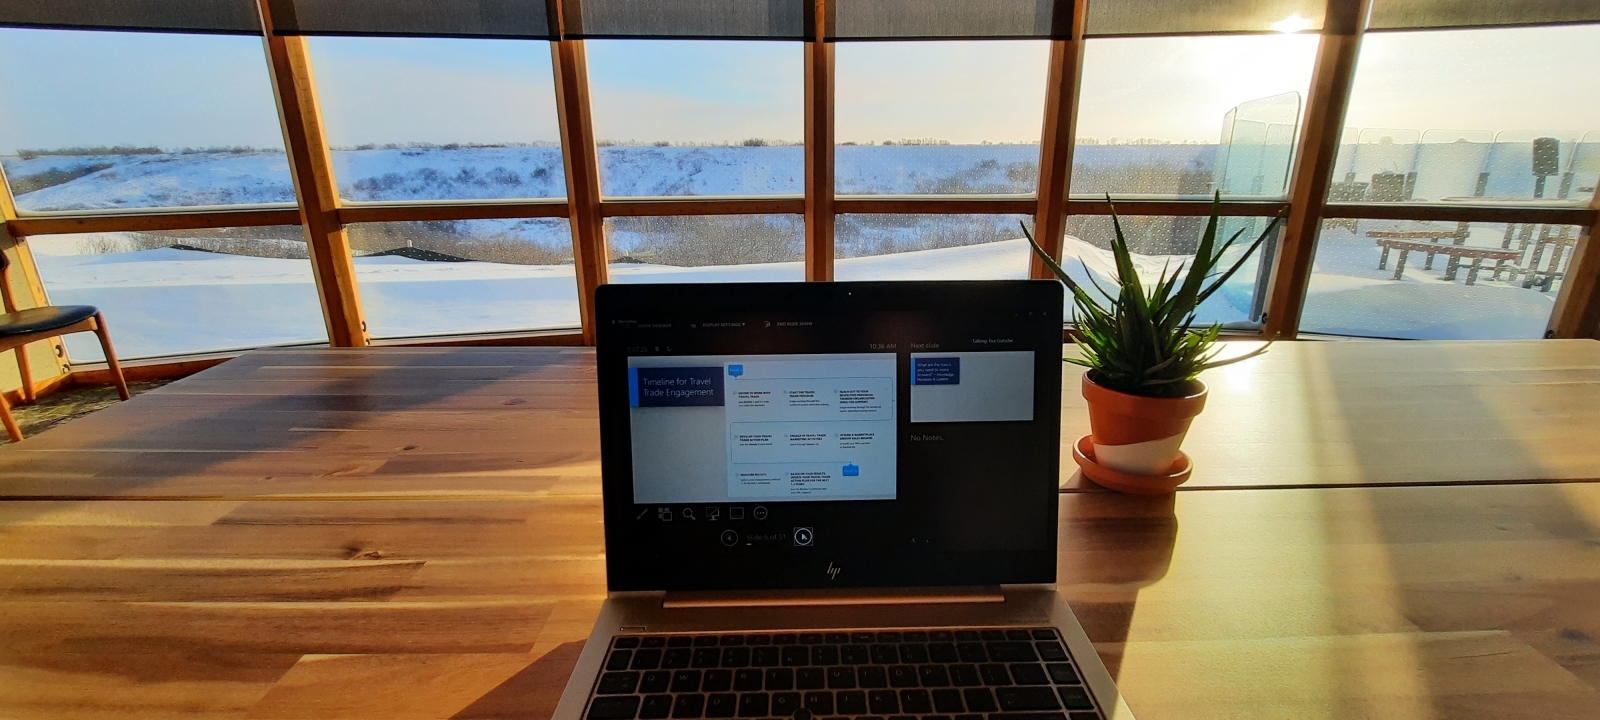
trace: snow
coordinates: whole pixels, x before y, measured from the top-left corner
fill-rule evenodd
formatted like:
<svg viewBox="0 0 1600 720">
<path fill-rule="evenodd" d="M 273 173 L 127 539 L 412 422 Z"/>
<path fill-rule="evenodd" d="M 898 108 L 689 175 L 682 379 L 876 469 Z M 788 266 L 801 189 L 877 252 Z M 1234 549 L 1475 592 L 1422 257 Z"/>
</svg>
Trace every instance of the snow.
<svg viewBox="0 0 1600 720">
<path fill-rule="evenodd" d="M 4 157 L 5 172 L 13 184 L 25 183 L 29 178 L 54 171 L 75 174 L 98 167 L 103 168 L 64 183 L 17 195 L 18 209 L 27 212 L 71 210 L 246 204 L 294 203 L 294 194 L 286 157 L 281 151 L 276 153 L 255 151 L 238 153 L 200 153 L 132 155 L 43 156 L 28 160 Z"/>
<path fill-rule="evenodd" d="M 105 312 L 122 354 L 135 358 L 325 341 L 325 332 L 308 261 L 150 247 L 150 236 L 118 246 L 119 233 L 90 236 L 42 236 L 30 240 L 52 302 L 94 305 Z M 1331 226 L 1321 234 L 1302 325 L 1307 332 L 1426 339 L 1540 338 L 1556 295 L 1482 274 L 1474 286 L 1442 280 L 1443 259 L 1430 271 L 1413 255 L 1402 280 L 1377 267 L 1380 252 L 1367 230 L 1420 228 L 1418 223 L 1362 221 L 1358 229 Z M 392 256 L 356 258 L 357 277 L 370 331 L 376 338 L 574 328 L 580 318 L 572 265 L 522 265 L 494 262 L 427 262 Z M 292 187 L 282 152 L 250 151 L 0 158 L 14 185 L 37 188 L 16 198 L 24 211 L 292 202 Z M 993 279 L 1025 277 L 1029 248 L 1016 234 L 1016 216 L 844 216 L 838 222 L 836 277 L 841 280 Z M 350 199 L 380 201 L 560 197 L 565 193 L 558 147 L 373 148 L 333 153 L 343 193 Z M 801 192 L 802 147 L 627 147 L 601 147 L 604 192 L 612 196 L 777 194 Z M 838 147 L 838 178 L 841 193 L 1027 192 L 1039 149 L 1025 145 Z M 694 267 L 619 262 L 610 268 L 614 283 L 800 281 L 804 265 L 798 261 Z M 1215 145 L 1084 146 L 1077 148 L 1078 160 L 1092 168 L 1178 168 L 1209 173 L 1218 151 Z M 564 221 L 483 220 L 451 225 L 463 244 L 490 237 L 533 243 L 558 255 L 571 244 Z M 1201 309 L 1201 322 L 1248 323 L 1257 280 L 1254 260 Z M 1066 269 L 1079 283 L 1111 286 L 1113 259 L 1099 244 L 1068 237 Z M 1146 284 L 1186 261 L 1185 256 L 1137 255 L 1134 263 Z M 799 223 L 776 222 L 777 257 L 798 257 Z M 1475 223 L 1468 245 L 1499 248 L 1504 225 Z M 73 360 L 99 360 L 98 345 L 87 334 L 66 341 Z M 637 250 L 644 234 L 618 231 L 612 239 L 621 253 Z M 746 231 L 731 225 L 719 241 L 738 242 Z M 259 238 L 248 243 L 299 245 L 295 240 Z"/>
<path fill-rule="evenodd" d="M 100 306 L 124 356 L 134 358 L 325 341 L 320 312 L 308 261 L 239 256 L 171 248 L 99 254 L 76 254 L 75 235 L 31 239 L 52 302 Z M 1312 332 L 1427 338 L 1492 338 L 1539 337 L 1552 308 L 1553 294 L 1484 279 L 1472 287 L 1438 280 L 1439 271 L 1408 270 L 1403 281 L 1392 281 L 1392 271 L 1376 271 L 1376 257 L 1350 233 L 1326 232 L 1309 292 L 1304 327 Z M 390 256 L 356 258 L 357 278 L 370 329 L 375 338 L 577 327 L 579 315 L 575 276 L 571 265 L 526 266 L 484 262 L 428 262 Z M 1023 239 L 975 245 L 839 259 L 835 271 L 839 280 L 980 279 L 1022 278 L 1026 273 L 1029 249 Z M 611 278 L 618 283 L 796 281 L 804 278 L 801 262 L 683 268 L 643 264 L 613 264 Z M 1069 236 L 1067 270 L 1081 284 L 1097 281 L 1109 288 L 1114 273 L 1110 252 Z M 1239 320 L 1248 309 L 1250 281 L 1238 292 L 1218 292 L 1202 315 L 1209 321 Z M 1146 282 L 1182 261 L 1181 257 L 1135 256 L 1138 272 Z M 68 337 L 69 356 L 79 362 L 100 360 L 99 348 L 90 334 Z"/>
<path fill-rule="evenodd" d="M 1467 269 L 1464 263 L 1454 282 L 1443 279 L 1447 258 L 1438 255 L 1432 270 L 1424 269 L 1424 255 L 1412 252 L 1401 280 L 1392 279 L 1399 252 L 1393 252 L 1386 270 L 1377 269 L 1382 250 L 1366 233 L 1373 230 L 1424 229 L 1427 223 L 1363 220 L 1356 230 L 1329 226 L 1321 233 L 1301 325 L 1304 332 L 1414 339 L 1535 339 L 1543 337 L 1559 285 L 1546 292 L 1509 282 L 1507 276 L 1493 281 L 1491 272 L 1480 272 L 1475 285 L 1465 286 Z M 1470 246 L 1500 248 L 1504 237 L 1504 224 L 1474 223 L 1465 244 Z M 1430 225 L 1441 231 L 1455 230 L 1454 223 Z"/>
<path fill-rule="evenodd" d="M 470 147 L 466 148 L 421 148 L 333 151 L 334 173 L 339 182 L 342 196 L 349 200 L 396 202 L 447 199 L 559 198 L 566 194 L 560 149 L 555 147 Z"/>
<path fill-rule="evenodd" d="M 231 350 L 258 346 L 321 342 L 325 339 L 309 261 L 248 257 L 170 248 L 102 254 L 74 254 L 77 236 L 34 237 L 36 259 L 53 303 L 95 305 L 105 312 L 122 356 L 130 358 Z M 577 327 L 579 320 L 576 280 L 571 265 L 527 266 L 483 262 L 429 262 L 389 256 L 355 258 L 356 273 L 369 328 L 375 337 L 499 332 Z M 839 279 L 992 279 L 1026 275 L 1026 241 L 1016 240 L 977 246 L 839 260 Z M 613 264 L 613 283 L 803 281 L 802 262 L 684 268 L 642 264 Z M 78 362 L 102 359 L 92 335 L 68 337 L 69 355 Z"/>
<path fill-rule="evenodd" d="M 11 156 L 0 159 L 14 185 L 55 173 L 72 179 L 18 195 L 18 208 L 30 212 L 97 209 L 293 203 L 293 189 L 285 155 L 279 151 L 264 151 L 105 155 L 47 155 L 23 159 Z M 332 155 L 342 197 L 351 201 L 399 202 L 450 199 L 519 199 L 564 197 L 566 192 L 560 148 L 536 146 L 478 147 L 469 146 L 335 150 Z M 599 148 L 604 196 L 768 195 L 802 193 L 804 150 L 798 146 L 743 147 L 613 146 Z M 896 145 L 838 147 L 836 175 L 840 194 L 1031 193 L 1039 154 L 1037 145 Z M 1210 171 L 1215 145 L 1116 146 L 1080 147 L 1080 162 L 1101 168 L 1152 163 Z"/>
</svg>

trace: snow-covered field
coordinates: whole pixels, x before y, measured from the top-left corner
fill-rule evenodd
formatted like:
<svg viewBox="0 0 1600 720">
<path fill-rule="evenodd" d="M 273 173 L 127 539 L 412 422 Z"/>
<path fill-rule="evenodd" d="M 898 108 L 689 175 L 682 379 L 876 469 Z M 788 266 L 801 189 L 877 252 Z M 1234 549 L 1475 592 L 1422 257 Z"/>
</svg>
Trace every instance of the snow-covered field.
<svg viewBox="0 0 1600 720">
<path fill-rule="evenodd" d="M 96 305 L 106 313 L 121 352 L 131 358 L 323 341 L 324 331 L 308 263 L 292 232 L 282 238 L 245 238 L 212 253 L 163 246 L 201 243 L 182 236 L 45 236 L 31 239 L 52 302 Z M 475 258 L 468 262 L 431 262 L 392 256 L 358 257 L 357 273 L 370 331 L 378 338 L 574 327 L 578 321 L 576 287 L 570 263 L 570 237 L 561 221 L 487 220 L 358 229 L 367 253 L 401 245 Z M 1409 338 L 1531 338 L 1541 336 L 1555 296 L 1482 275 L 1475 287 L 1441 280 L 1444 260 L 1428 272 L 1414 256 L 1402 281 L 1377 268 L 1379 250 L 1366 231 L 1419 228 L 1417 223 L 1363 221 L 1358 231 L 1332 227 L 1322 234 L 1302 327 L 1312 332 Z M 2 159 L 25 211 L 291 202 L 292 188 L 281 153 L 206 153 L 49 156 Z M 853 216 L 838 219 L 838 280 L 1016 278 L 1025 275 L 1028 251 L 1011 216 Z M 647 227 L 629 219 L 612 230 L 612 253 L 640 262 L 619 262 L 610 269 L 615 282 L 798 281 L 801 227 L 795 218 L 677 219 Z M 356 149 L 334 153 L 342 189 L 350 199 L 377 201 L 554 197 L 564 194 L 559 149 L 550 147 Z M 798 194 L 803 173 L 800 147 L 602 147 L 607 195 Z M 1016 145 L 839 147 L 839 190 L 846 193 L 919 193 L 1028 192 L 1033 188 L 1037 147 Z M 1122 182 L 1148 182 L 1210 172 L 1218 148 L 1211 145 L 1085 146 L 1077 149 L 1084 182 L 1115 188 Z M 1201 310 L 1204 322 L 1248 322 L 1257 276 L 1249 266 Z M 1070 270 L 1081 280 L 1109 281 L 1112 265 L 1099 231 L 1078 231 L 1088 242 L 1069 237 Z M 1171 238 L 1153 230 L 1136 262 L 1148 279 L 1186 258 L 1156 254 L 1171 251 Z M 1478 224 L 1468 244 L 1499 248 L 1504 225 Z M 78 361 L 99 359 L 98 347 L 88 336 L 68 339 L 69 352 Z M 755 262 L 727 251 L 759 239 L 763 258 L 793 262 Z M 526 252 L 514 258 L 503 254 L 520 243 Z"/>
<path fill-rule="evenodd" d="M 77 254 L 80 236 L 33 238 L 38 263 L 53 303 L 97 305 L 105 312 L 121 353 L 130 358 L 324 341 L 324 332 L 308 261 L 242 256 L 171 248 L 98 254 Z M 1401 281 L 1392 281 L 1392 270 L 1376 271 L 1377 249 L 1346 231 L 1325 232 L 1310 289 L 1304 327 L 1313 332 L 1419 338 L 1533 338 L 1541 336 L 1555 295 L 1481 277 L 1474 287 L 1441 281 L 1443 260 L 1430 272 L 1414 264 Z M 429 262 L 389 256 L 357 258 L 357 276 L 370 330 L 377 338 L 576 327 L 578 321 L 576 285 L 571 265 L 518 265 L 484 262 Z M 835 272 L 839 280 L 1000 279 L 1025 277 L 1028 249 L 1021 238 L 967 246 L 840 259 Z M 804 276 L 800 262 L 684 268 L 645 264 L 614 264 L 610 270 L 613 282 L 799 281 Z M 1246 319 L 1254 283 L 1254 273 L 1245 272 L 1203 307 L 1205 320 L 1234 322 Z M 1068 238 L 1069 271 L 1078 281 L 1108 283 L 1114 272 L 1109 252 L 1076 238 Z M 67 338 L 70 357 L 81 362 L 100 359 L 98 347 L 90 335 Z M 1183 257 L 1137 256 L 1140 275 L 1150 280 Z"/>
</svg>

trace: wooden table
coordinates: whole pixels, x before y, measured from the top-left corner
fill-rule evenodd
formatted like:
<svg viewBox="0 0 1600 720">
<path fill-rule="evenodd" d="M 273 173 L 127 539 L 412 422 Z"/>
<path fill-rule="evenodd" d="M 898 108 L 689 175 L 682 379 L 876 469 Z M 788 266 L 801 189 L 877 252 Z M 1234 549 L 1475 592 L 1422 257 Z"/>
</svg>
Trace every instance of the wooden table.
<svg viewBox="0 0 1600 720">
<path fill-rule="evenodd" d="M 604 593 L 592 354 L 580 349 L 467 348 L 258 351 L 0 452 L 0 718 L 547 718 Z M 1600 342 L 1548 341 L 1503 343 L 1281 343 L 1264 357 L 1211 374 L 1213 397 L 1186 446 L 1198 464 L 1194 479 L 1175 497 L 1148 499 L 1096 492 L 1069 476 L 1062 498 L 1061 583 L 1139 718 L 1600 718 Z M 1067 366 L 1064 443 L 1086 427 L 1075 368 Z"/>
</svg>

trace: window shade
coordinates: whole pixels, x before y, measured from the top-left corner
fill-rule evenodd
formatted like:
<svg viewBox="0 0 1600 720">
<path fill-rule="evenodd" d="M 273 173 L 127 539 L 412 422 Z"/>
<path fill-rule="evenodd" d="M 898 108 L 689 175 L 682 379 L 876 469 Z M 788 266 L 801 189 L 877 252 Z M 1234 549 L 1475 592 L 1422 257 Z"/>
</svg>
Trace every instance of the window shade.
<svg viewBox="0 0 1600 720">
<path fill-rule="evenodd" d="M 1275 30 L 1277 23 L 1296 16 L 1307 22 L 1300 29 L 1321 30 L 1326 10 L 1326 0 L 1090 0 L 1085 35 L 1092 36 L 1164 35 L 1181 34 L 1259 32 Z"/>
<path fill-rule="evenodd" d="M 828 19 L 827 38 L 833 40 L 962 39 L 1045 38 L 1070 38 L 1073 2 L 1065 0 L 834 0 L 827 4 Z"/>
<path fill-rule="evenodd" d="M 327 35 L 518 38 L 555 39 L 545 0 L 270 0 L 274 33 L 282 35 Z"/>
<path fill-rule="evenodd" d="M 563 0 L 564 35 L 573 38 L 671 38 L 804 40 L 810 36 L 812 5 L 809 0 Z"/>
<path fill-rule="evenodd" d="M 1368 28 L 1376 30 L 1547 24 L 1589 22 L 1600 22 L 1600 3 L 1595 0 L 1374 0 Z"/>
<path fill-rule="evenodd" d="M 257 7 L 253 0 L 2 0 L 0 4 L 0 26 L 82 29 L 135 30 L 259 35 L 261 30 Z"/>
</svg>

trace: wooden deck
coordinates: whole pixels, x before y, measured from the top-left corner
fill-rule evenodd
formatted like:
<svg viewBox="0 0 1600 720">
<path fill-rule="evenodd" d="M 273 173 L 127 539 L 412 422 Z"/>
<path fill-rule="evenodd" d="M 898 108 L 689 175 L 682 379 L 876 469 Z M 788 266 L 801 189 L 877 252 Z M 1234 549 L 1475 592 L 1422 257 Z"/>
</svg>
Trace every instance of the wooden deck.
<svg viewBox="0 0 1600 720">
<path fill-rule="evenodd" d="M 604 593 L 592 353 L 558 347 L 259 351 L 0 451 L 0 718 L 547 718 Z M 1600 342 L 1555 341 L 1518 343 L 1290 343 L 1209 377 L 1214 393 L 1187 446 L 1198 470 L 1177 497 L 1144 499 L 1093 491 L 1062 494 L 1061 582 L 1139 718 L 1600 718 Z M 1084 411 L 1068 366 L 1064 442 L 1085 431 Z"/>
</svg>

